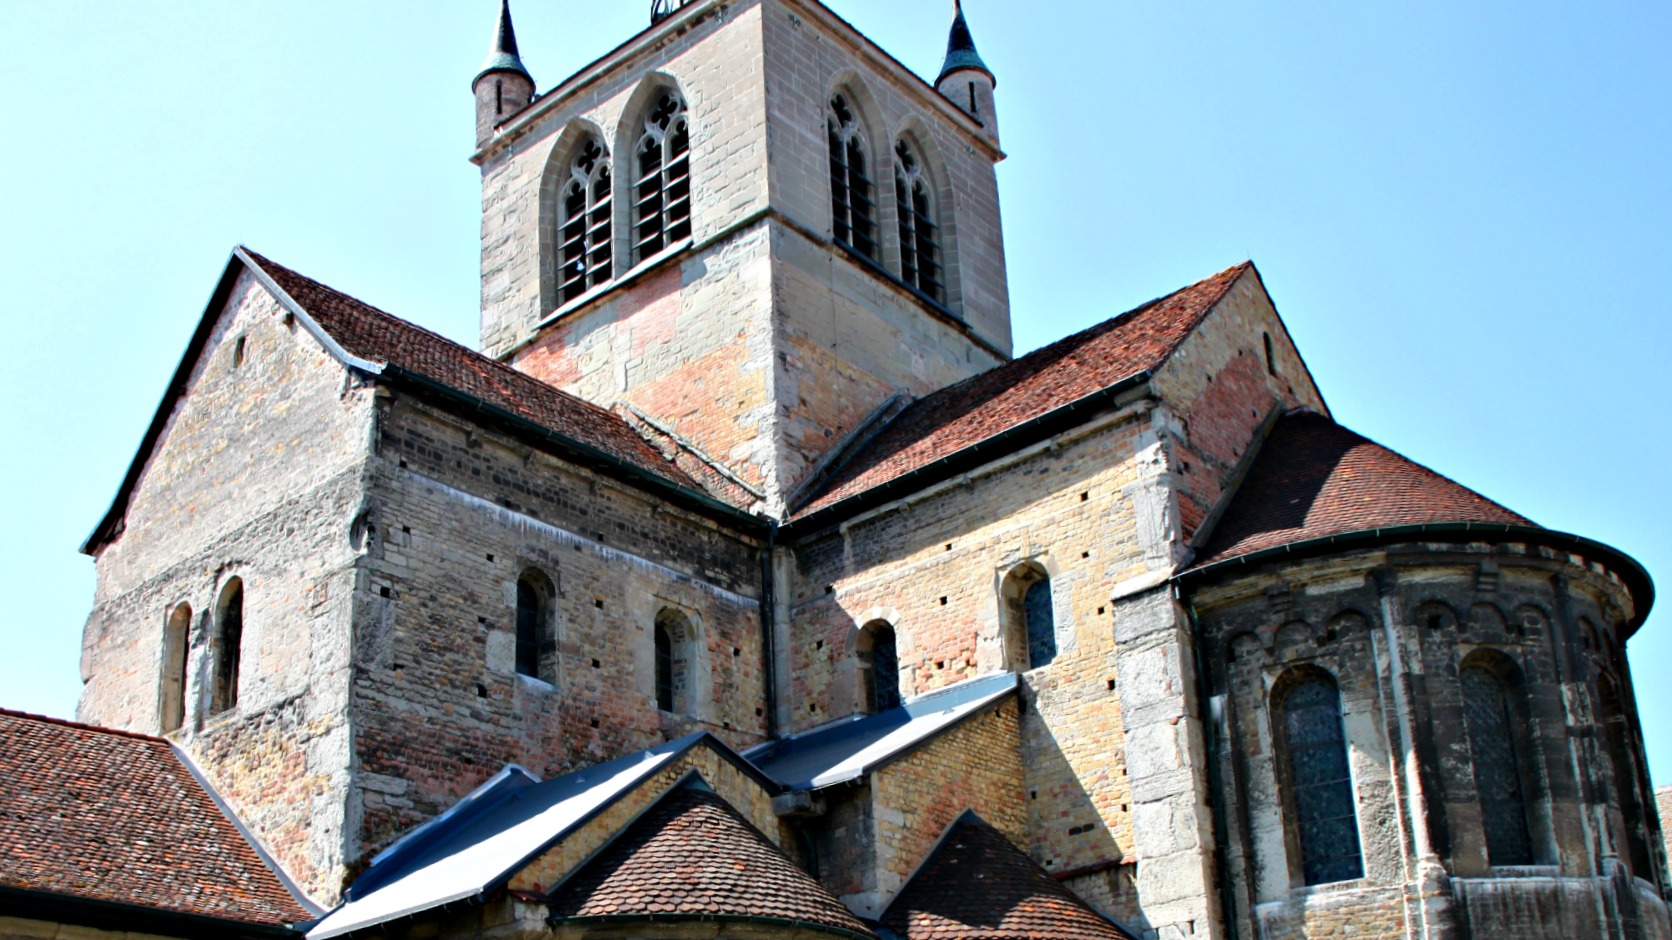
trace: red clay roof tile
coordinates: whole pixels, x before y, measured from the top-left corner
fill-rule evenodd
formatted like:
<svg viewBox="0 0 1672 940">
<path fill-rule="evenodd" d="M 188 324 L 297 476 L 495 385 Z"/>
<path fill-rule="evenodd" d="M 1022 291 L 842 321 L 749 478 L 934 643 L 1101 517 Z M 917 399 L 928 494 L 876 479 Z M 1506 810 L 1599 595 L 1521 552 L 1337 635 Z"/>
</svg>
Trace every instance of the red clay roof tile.
<svg viewBox="0 0 1672 940">
<path fill-rule="evenodd" d="M 884 914 L 881 924 L 908 940 L 1133 940 L 1129 934 L 1094 910 L 1037 865 L 998 830 L 971 812 L 954 822 L 936 848 Z"/>
<path fill-rule="evenodd" d="M 853 914 L 811 877 L 799 869 L 726 801 L 712 792 L 687 786 L 673 792 L 625 829 L 620 836 L 552 895 L 552 913 L 556 919 L 620 918 L 627 921 L 647 917 L 756 918 L 789 921 L 826 928 L 845 936 L 874 937 Z"/>
<path fill-rule="evenodd" d="M 162 739 L 0 710 L 0 885 L 84 899 L 138 905 L 173 912 L 262 925 L 281 925 L 314 918 L 293 896 Z"/>
<path fill-rule="evenodd" d="M 696 481 L 642 438 L 620 416 L 560 390 L 511 367 L 333 289 L 246 249 L 245 253 L 350 354 L 375 363 L 391 364 L 435 381 L 688 489 L 703 491 Z"/>
<path fill-rule="evenodd" d="M 1312 412 L 1295 412 L 1278 420 L 1195 564 L 1195 568 L 1266 549 L 1324 537 L 1388 527 L 1437 523 L 1489 523 L 1533 526 L 1528 519 L 1447 478 Z"/>
<path fill-rule="evenodd" d="M 1245 262 L 1188 287 L 964 381 L 928 395 L 906 408 L 836 473 L 797 514 L 804 517 L 1139 374 L 1159 367 L 1253 264 Z"/>
</svg>

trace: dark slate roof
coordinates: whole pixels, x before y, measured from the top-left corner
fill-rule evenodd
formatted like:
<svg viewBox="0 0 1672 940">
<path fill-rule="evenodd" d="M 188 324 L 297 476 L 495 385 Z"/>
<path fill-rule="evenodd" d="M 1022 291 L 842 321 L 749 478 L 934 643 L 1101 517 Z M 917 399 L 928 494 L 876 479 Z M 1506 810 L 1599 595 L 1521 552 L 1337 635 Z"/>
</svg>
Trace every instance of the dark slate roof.
<svg viewBox="0 0 1672 940">
<path fill-rule="evenodd" d="M 1300 410 L 1279 419 L 1194 564 L 1200 567 L 1259 551 L 1321 538 L 1390 527 L 1444 523 L 1475 523 L 1534 526 L 1528 519 L 1437 473 L 1315 413 Z"/>
<path fill-rule="evenodd" d="M 948 48 L 941 72 L 936 81 L 937 85 L 950 74 L 958 70 L 973 69 L 984 73 L 990 78 L 994 77 L 982 59 L 977 50 L 963 11 L 960 0 L 955 7 L 955 18 L 949 35 Z"/>
<path fill-rule="evenodd" d="M 270 867 L 165 740 L 0 709 L 0 886 L 95 902 L 116 903 L 253 925 L 278 926 L 307 921 L 315 917 Z"/>
<path fill-rule="evenodd" d="M 554 920 L 675 920 L 679 919 L 776 921 L 821 927 L 841 936 L 870 938 L 875 936 L 816 880 L 798 868 L 754 826 L 723 799 L 700 784 L 678 787 L 628 827 L 609 845 L 555 891 L 550 901 Z"/>
<path fill-rule="evenodd" d="M 803 518 L 853 496 L 927 466 L 1086 397 L 1158 368 L 1243 275 L 1254 270 L 1246 261 L 1202 281 L 988 371 L 919 399 L 901 412 L 881 432 L 835 472 L 796 515 Z"/>
<path fill-rule="evenodd" d="M 297 303 L 350 355 L 381 365 L 390 365 L 429 379 L 685 488 L 702 491 L 698 483 L 635 432 L 623 418 L 475 351 L 355 299 L 248 250 L 240 250 Z"/>
<path fill-rule="evenodd" d="M 486 60 L 476 77 L 475 82 L 491 72 L 512 72 L 522 74 L 532 82 L 533 78 L 520 58 L 519 51 L 509 8 L 509 0 L 502 0 L 501 8 L 496 22 L 494 43 Z"/>
<path fill-rule="evenodd" d="M 907 940 L 1130 940 L 1132 936 L 1101 915 L 1046 873 L 999 831 L 970 811 L 950 826 L 941 841 L 883 915 L 882 925 Z"/>
</svg>

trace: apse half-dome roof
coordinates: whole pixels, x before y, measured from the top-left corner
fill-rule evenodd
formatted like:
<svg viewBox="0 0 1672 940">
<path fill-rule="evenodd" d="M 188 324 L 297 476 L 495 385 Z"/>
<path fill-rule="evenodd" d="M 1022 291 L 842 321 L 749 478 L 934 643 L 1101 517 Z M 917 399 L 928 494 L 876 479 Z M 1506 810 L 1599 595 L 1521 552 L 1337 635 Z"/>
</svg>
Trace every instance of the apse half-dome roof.
<svg viewBox="0 0 1672 940">
<path fill-rule="evenodd" d="M 793 925 L 802 930 L 819 930 L 855 940 L 875 940 L 875 935 L 819 883 L 797 867 L 731 805 L 698 781 L 675 789 L 623 831 L 621 835 L 550 896 L 553 923 L 610 923 L 692 921 Z"/>
<path fill-rule="evenodd" d="M 1356 532 L 1436 524 L 1475 524 L 1537 528 L 1530 520 L 1438 473 L 1335 423 L 1327 416 L 1299 410 L 1279 418 L 1197 560 L 1197 568 L 1266 550 Z"/>
</svg>

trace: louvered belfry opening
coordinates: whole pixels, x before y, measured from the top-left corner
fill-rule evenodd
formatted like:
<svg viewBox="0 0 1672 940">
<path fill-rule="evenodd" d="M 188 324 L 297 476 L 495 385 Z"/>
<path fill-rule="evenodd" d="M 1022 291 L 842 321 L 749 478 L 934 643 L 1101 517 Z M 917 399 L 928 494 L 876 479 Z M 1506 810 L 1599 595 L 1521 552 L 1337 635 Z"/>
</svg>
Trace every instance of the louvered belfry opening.
<svg viewBox="0 0 1672 940">
<path fill-rule="evenodd" d="M 902 278 L 915 289 L 938 303 L 945 303 L 945 292 L 941 260 L 940 229 L 935 219 L 929 183 L 924 177 L 922 164 L 908 142 L 902 139 L 895 148 L 896 194 Z"/>
<path fill-rule="evenodd" d="M 563 302 L 568 302 L 609 281 L 613 274 L 612 247 L 611 177 L 607 150 L 594 138 L 588 138 L 571 164 L 569 178 L 562 197 L 562 220 L 560 234 L 560 297 Z"/>
<path fill-rule="evenodd" d="M 834 235 L 837 241 L 869 259 L 876 260 L 878 246 L 874 184 L 867 174 L 863 134 L 857 118 L 844 95 L 838 94 L 831 99 L 827 122 Z"/>
<path fill-rule="evenodd" d="M 690 151 L 689 121 L 684 100 L 675 93 L 665 91 L 645 118 L 644 130 L 637 147 L 638 173 L 634 188 L 634 262 L 640 262 L 690 237 L 692 233 L 691 212 Z"/>
</svg>

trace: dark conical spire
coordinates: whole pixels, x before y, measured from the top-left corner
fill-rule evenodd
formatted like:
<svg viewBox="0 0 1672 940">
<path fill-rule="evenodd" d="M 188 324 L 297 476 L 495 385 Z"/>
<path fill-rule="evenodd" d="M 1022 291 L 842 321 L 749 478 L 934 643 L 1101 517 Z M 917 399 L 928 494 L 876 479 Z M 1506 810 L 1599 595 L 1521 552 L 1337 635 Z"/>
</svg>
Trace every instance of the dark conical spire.
<svg viewBox="0 0 1672 940">
<path fill-rule="evenodd" d="M 955 8 L 955 16 L 950 33 L 946 58 L 941 72 L 936 84 L 953 72 L 968 69 L 977 70 L 985 74 L 996 83 L 996 79 L 977 51 L 974 41 L 962 8 L 961 0 L 954 0 Z"/>
<path fill-rule="evenodd" d="M 532 77 L 524 65 L 520 57 L 509 7 L 509 0 L 501 0 L 501 7 L 496 25 L 494 44 L 487 59 L 477 76 L 478 80 L 483 76 L 491 72 L 513 72 L 522 74 L 532 82 Z"/>
</svg>

